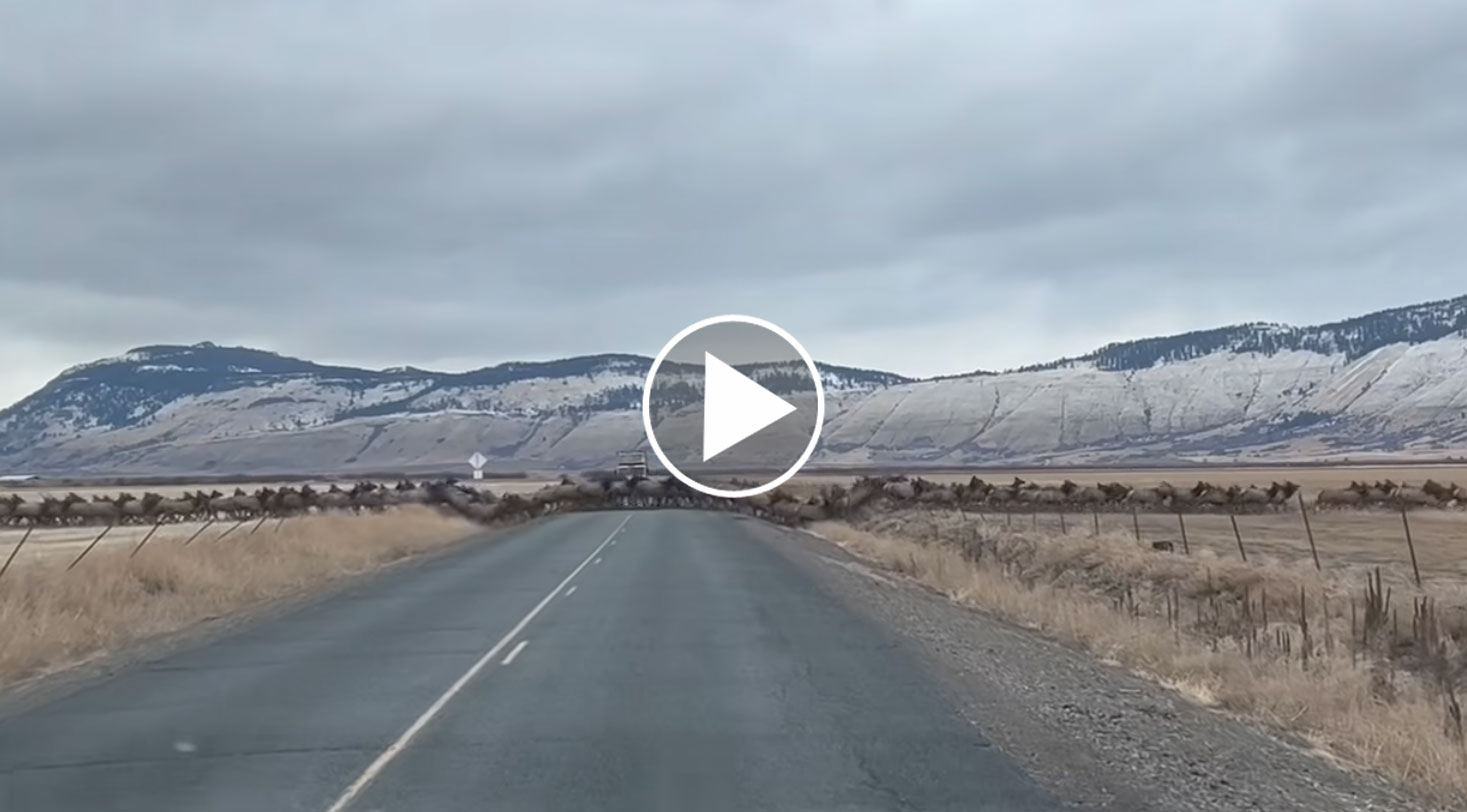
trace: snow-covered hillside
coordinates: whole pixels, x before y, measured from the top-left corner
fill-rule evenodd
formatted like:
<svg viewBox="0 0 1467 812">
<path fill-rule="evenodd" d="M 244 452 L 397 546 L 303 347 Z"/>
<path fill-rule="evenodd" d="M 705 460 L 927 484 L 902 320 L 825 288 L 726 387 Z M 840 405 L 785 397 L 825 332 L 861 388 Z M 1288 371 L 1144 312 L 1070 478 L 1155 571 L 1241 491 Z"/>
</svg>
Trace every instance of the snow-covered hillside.
<svg viewBox="0 0 1467 812">
<path fill-rule="evenodd" d="M 0 467 L 39 471 L 282 471 L 456 464 L 474 449 L 503 461 L 581 465 L 601 464 L 640 442 L 642 383 L 652 359 L 633 355 L 597 355 L 540 363 L 511 363 L 463 373 L 442 373 L 406 368 L 379 371 L 325 366 L 247 348 L 222 348 L 207 342 L 199 345 L 146 347 L 69 369 L 36 393 L 0 414 Z M 890 373 L 820 364 L 824 384 L 833 397 L 857 395 L 910 380 Z M 675 401 L 699 398 L 697 378 L 669 375 L 661 397 Z M 770 365 L 746 370 L 777 392 L 787 387 L 782 366 Z"/>
<path fill-rule="evenodd" d="M 1467 451 L 1467 296 L 1311 327 L 1253 324 L 1110 345 L 1091 354 L 1018 370 L 914 381 L 888 373 L 821 365 L 827 396 L 827 427 L 815 461 L 830 464 L 1090 463 L 1134 460 L 1301 458 L 1380 454 L 1439 456 Z M 38 392 L 0 414 L 0 469 L 34 472 L 204 472 L 382 470 L 454 465 L 477 449 L 503 467 L 600 467 L 622 449 L 644 446 L 640 414 L 641 386 L 651 359 L 634 355 L 597 355 L 540 363 L 512 363 L 464 373 L 442 373 L 406 368 L 378 371 L 326 366 L 261 351 L 205 345 L 147 347 L 68 370 Z M 696 378 L 670 378 L 655 396 L 672 406 L 698 398 Z M 784 369 L 746 370 L 776 391 L 785 384 Z"/>
</svg>

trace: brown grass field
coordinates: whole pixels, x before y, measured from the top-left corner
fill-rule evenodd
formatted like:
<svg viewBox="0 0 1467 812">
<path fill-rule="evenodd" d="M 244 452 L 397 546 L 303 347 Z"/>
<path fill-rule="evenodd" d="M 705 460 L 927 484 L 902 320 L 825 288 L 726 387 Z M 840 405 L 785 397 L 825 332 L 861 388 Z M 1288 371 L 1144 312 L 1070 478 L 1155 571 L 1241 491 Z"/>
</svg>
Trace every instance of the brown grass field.
<svg viewBox="0 0 1467 812">
<path fill-rule="evenodd" d="M 62 537 L 36 546 L 37 555 L 20 555 L 0 580 L 0 686 L 105 654 L 135 642 L 302 590 L 464 538 L 476 527 L 465 520 L 424 507 L 413 506 L 379 514 L 310 516 L 289 520 L 279 527 L 217 543 L 214 528 L 187 547 L 180 543 L 185 527 L 169 527 L 132 558 L 130 539 L 98 547 L 74 569 L 66 571 L 83 541 Z"/>
<path fill-rule="evenodd" d="M 1204 480 L 1221 486 L 1291 480 L 1301 485 L 1307 503 L 1319 489 L 1347 485 L 1353 480 L 1389 480 L 1422 483 L 1428 478 L 1467 485 L 1467 466 L 1361 466 L 1328 467 L 1125 469 L 1110 468 L 1056 471 L 1040 469 L 976 469 L 968 471 L 908 472 L 938 482 L 966 481 L 975 475 L 989 482 L 1007 483 L 1015 476 L 1042 484 L 1057 484 L 1069 479 L 1082 484 L 1114 481 L 1151 487 L 1165 480 L 1179 486 Z M 1389 581 L 1401 584 L 1414 579 L 1401 514 L 1387 510 L 1310 511 L 1309 518 L 1323 570 L 1363 580 L 1365 571 L 1380 566 Z M 1467 510 L 1416 510 L 1408 518 L 1423 583 L 1429 587 L 1467 591 Z M 1313 564 L 1307 533 L 1298 510 L 1237 515 L 1239 534 L 1249 557 Z M 1143 542 L 1170 541 L 1181 551 L 1181 528 L 1175 515 L 1168 513 L 1139 513 L 1134 524 L 1130 512 L 1100 512 L 1096 518 L 1087 512 L 1066 514 L 1063 528 L 1070 534 L 1093 534 L 1097 517 L 1101 532 L 1134 535 L 1138 523 Z M 1183 519 L 1191 548 L 1211 550 L 1224 558 L 1241 558 L 1227 514 L 1187 514 Z M 1059 534 L 1062 525 L 1058 514 L 978 514 L 974 520 Z M 852 481 L 849 475 L 822 472 L 798 476 L 792 481 L 797 488 Z"/>
<path fill-rule="evenodd" d="M 1154 486 L 1165 480 L 1177 485 L 1190 485 L 1201 479 L 1220 486 L 1255 484 L 1267 485 L 1272 481 L 1290 480 L 1302 485 L 1307 495 L 1323 488 L 1340 487 L 1355 481 L 1390 479 L 1418 483 L 1430 478 L 1445 482 L 1454 480 L 1467 486 L 1467 465 L 1444 465 L 1367 465 L 1247 467 L 1200 466 L 1171 468 L 1092 468 L 1088 469 L 1004 468 L 984 468 L 924 471 L 920 469 L 891 472 L 923 477 L 936 482 L 965 482 L 973 475 L 990 482 L 1007 483 L 1015 477 L 1045 485 L 1057 484 L 1069 479 L 1081 484 L 1115 481 L 1142 486 Z M 797 475 L 796 482 L 840 482 L 854 479 L 853 475 L 830 471 L 819 471 Z"/>
<path fill-rule="evenodd" d="M 194 483 L 185 482 L 163 486 L 83 486 L 71 487 L 14 485 L 0 488 L 0 497 L 16 494 L 32 501 L 44 495 L 59 496 L 73 492 L 88 498 L 94 495 L 111 496 L 123 491 L 135 493 L 154 492 L 170 497 L 198 490 L 232 493 L 237 486 L 251 492 L 262 487 L 297 486 L 308 484 L 320 490 L 330 486 L 331 479 L 308 482 Z M 61 559 L 68 563 L 85 550 L 101 531 L 102 527 L 81 526 L 55 528 L 41 527 L 30 532 L 16 562 L 32 556 Z M 228 520 L 203 529 L 204 522 L 186 522 L 162 525 L 147 541 L 145 548 L 164 543 L 181 543 L 203 528 L 193 544 L 201 544 L 218 538 L 236 523 Z M 106 533 L 87 557 L 109 550 L 123 549 L 129 551 L 144 539 L 151 527 L 143 525 L 119 525 Z M 474 483 L 499 494 L 531 492 L 544 486 L 549 480 L 522 479 L 486 480 Z M 230 532 L 231 538 L 236 535 L 269 536 L 299 520 L 291 519 L 284 523 L 271 519 L 256 527 L 256 522 L 251 521 Z M 25 527 L 3 526 L 0 530 L 0 564 L 27 533 Z M 354 482 L 350 480 L 336 480 L 337 484 L 347 488 Z"/>
</svg>

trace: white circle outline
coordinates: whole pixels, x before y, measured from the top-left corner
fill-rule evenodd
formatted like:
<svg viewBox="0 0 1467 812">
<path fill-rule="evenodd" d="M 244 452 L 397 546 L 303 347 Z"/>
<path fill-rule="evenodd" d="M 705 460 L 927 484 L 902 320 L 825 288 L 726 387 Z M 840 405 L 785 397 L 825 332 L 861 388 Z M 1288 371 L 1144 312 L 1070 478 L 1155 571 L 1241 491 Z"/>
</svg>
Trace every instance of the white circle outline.
<svg viewBox="0 0 1467 812">
<path fill-rule="evenodd" d="M 825 409 L 823 385 L 820 373 L 809 353 L 790 333 L 769 321 L 752 316 L 729 314 L 704 319 L 689 325 L 675 335 L 656 355 L 644 381 L 642 404 L 642 417 L 648 441 L 655 455 L 671 474 L 686 485 L 706 495 L 725 498 L 743 498 L 767 492 L 787 482 L 807 463 L 818 443 L 824 421 Z M 650 406 L 652 384 L 659 369 L 669 352 L 686 337 L 702 328 L 723 323 L 742 323 L 762 328 L 777 335 L 796 350 L 812 375 L 817 397 L 816 424 L 806 447 L 797 461 L 777 478 L 763 485 L 739 490 L 724 490 L 703 485 L 685 474 L 669 461 L 657 440 L 651 421 Z"/>
</svg>

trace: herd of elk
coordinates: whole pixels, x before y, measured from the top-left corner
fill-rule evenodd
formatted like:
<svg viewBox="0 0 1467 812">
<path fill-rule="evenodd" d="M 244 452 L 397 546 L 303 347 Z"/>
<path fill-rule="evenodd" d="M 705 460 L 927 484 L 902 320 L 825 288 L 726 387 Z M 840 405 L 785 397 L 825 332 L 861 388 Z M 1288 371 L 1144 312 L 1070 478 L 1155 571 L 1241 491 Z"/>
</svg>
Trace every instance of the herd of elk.
<svg viewBox="0 0 1467 812">
<path fill-rule="evenodd" d="M 336 485 L 319 490 L 307 485 L 300 487 L 260 488 L 251 493 L 239 488 L 227 495 L 216 490 L 188 492 L 174 498 L 151 492 L 138 496 L 126 492 L 113 496 L 96 495 L 89 499 L 72 492 L 61 497 L 45 496 L 31 501 L 17 494 L 0 498 L 0 524 L 51 526 L 110 524 L 146 524 L 206 520 L 244 519 L 271 516 L 282 517 L 326 510 L 373 510 L 400 504 L 443 504 L 449 501 L 447 482 L 415 484 L 404 480 L 393 487 L 364 481 L 344 490 Z"/>
<path fill-rule="evenodd" d="M 1223 487 L 1200 481 L 1190 488 L 1180 488 L 1164 482 L 1154 487 L 1138 487 L 1118 482 L 1104 482 L 1089 486 L 1066 480 L 1058 485 L 1043 485 L 1016 477 L 1008 484 L 989 483 L 975 476 L 965 483 L 939 483 L 920 478 L 895 477 L 861 478 L 852 489 L 852 494 L 862 502 L 881 497 L 896 502 L 911 502 L 985 509 L 1024 511 L 1045 510 L 1165 510 L 1177 512 L 1224 510 L 1235 512 L 1262 511 L 1287 507 L 1300 487 L 1293 482 L 1273 483 L 1266 487 L 1236 485 Z"/>
<path fill-rule="evenodd" d="M 18 495 L 0 497 L 0 525 L 59 527 L 86 525 L 142 524 L 214 520 L 244 520 L 301 515 L 310 513 L 375 511 L 401 505 L 420 504 L 448 509 L 474 521 L 489 522 L 501 519 L 521 519 L 569 509 L 677 507 L 738 510 L 774 518 L 815 518 L 807 501 L 775 494 L 740 500 L 717 499 L 693 490 L 673 477 L 628 479 L 612 477 L 589 478 L 567 476 L 532 493 L 499 495 L 451 480 L 419 483 L 405 480 L 391 486 L 363 481 L 345 490 L 334 484 L 322 490 L 308 486 L 275 488 L 263 487 L 251 493 L 237 487 L 232 494 L 198 491 L 171 498 L 155 493 L 84 497 L 74 493 L 30 500 Z"/>
<path fill-rule="evenodd" d="M 451 480 L 415 483 L 407 479 L 391 485 L 363 481 L 352 486 L 260 488 L 251 493 L 237 487 L 232 494 L 198 491 L 171 498 L 155 493 L 84 497 L 73 493 L 28 500 L 18 495 L 0 497 L 0 525 L 47 526 L 138 524 L 211 520 L 249 520 L 331 511 L 372 511 L 408 504 L 439 506 L 479 522 L 531 517 L 564 510 L 679 507 L 738 511 L 793 525 L 838 516 L 875 503 L 944 506 L 971 510 L 1038 511 L 1082 511 L 1259 512 L 1290 507 L 1300 487 L 1293 482 L 1274 482 L 1267 486 L 1217 486 L 1200 481 L 1191 487 L 1177 487 L 1165 482 L 1153 487 L 1136 487 L 1118 482 L 1083 485 L 1067 480 L 1058 485 L 1044 485 L 1015 478 L 1007 484 L 988 483 L 975 476 L 964 483 L 937 483 L 917 476 L 862 477 L 849 487 L 828 484 L 805 496 L 783 488 L 743 499 L 723 499 L 698 492 L 673 477 L 565 477 L 534 492 L 501 496 Z M 1418 487 L 1386 481 L 1320 491 L 1315 498 L 1316 509 L 1356 507 L 1451 507 L 1467 503 L 1467 492 L 1455 484 L 1444 485 L 1430 480 Z M 734 481 L 735 488 L 754 484 Z"/>
<path fill-rule="evenodd" d="M 1467 505 L 1467 490 L 1454 483 L 1444 484 L 1429 479 L 1419 487 L 1403 483 L 1396 483 L 1388 479 L 1371 483 L 1352 481 L 1348 487 L 1321 490 L 1316 497 L 1316 506 L 1321 509 L 1334 508 L 1353 508 L 1388 507 L 1400 509 L 1413 508 L 1443 508 Z"/>
</svg>

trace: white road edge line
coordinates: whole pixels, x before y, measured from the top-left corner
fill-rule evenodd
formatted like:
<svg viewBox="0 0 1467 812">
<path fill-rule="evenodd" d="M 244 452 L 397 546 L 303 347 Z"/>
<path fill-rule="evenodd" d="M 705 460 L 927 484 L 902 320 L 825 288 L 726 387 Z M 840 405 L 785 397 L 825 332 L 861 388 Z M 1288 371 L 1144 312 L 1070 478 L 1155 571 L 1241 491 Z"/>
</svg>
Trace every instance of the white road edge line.
<svg viewBox="0 0 1467 812">
<path fill-rule="evenodd" d="M 442 711 L 444 707 L 532 621 L 609 543 L 612 537 L 624 527 L 630 519 L 629 514 L 618 527 L 502 638 L 460 677 L 420 716 L 365 769 L 328 808 L 325 812 L 342 812 L 396 756 L 400 754 L 417 734 Z"/>
<path fill-rule="evenodd" d="M 528 644 L 528 640 L 521 640 L 504 659 L 501 664 L 506 666 L 511 664 L 514 660 Z"/>
<path fill-rule="evenodd" d="M 568 597 L 575 593 L 577 589 L 577 585 L 571 585 L 565 594 L 567 598 Z"/>
</svg>

